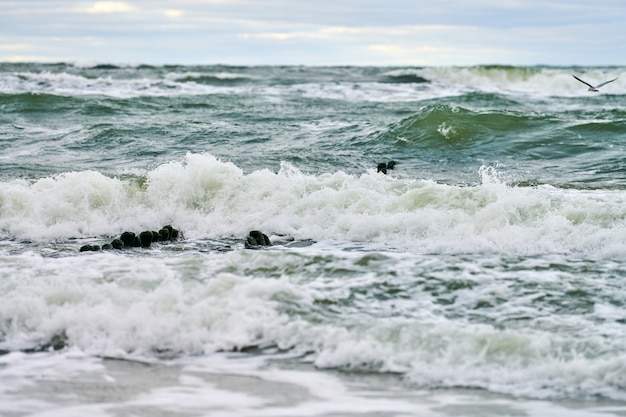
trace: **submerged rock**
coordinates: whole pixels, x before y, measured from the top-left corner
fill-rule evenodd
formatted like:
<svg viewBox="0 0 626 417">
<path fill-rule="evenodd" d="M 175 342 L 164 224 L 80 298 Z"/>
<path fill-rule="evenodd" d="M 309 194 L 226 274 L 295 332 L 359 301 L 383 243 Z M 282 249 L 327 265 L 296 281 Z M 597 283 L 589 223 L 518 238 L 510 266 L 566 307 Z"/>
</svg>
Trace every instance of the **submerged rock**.
<svg viewBox="0 0 626 417">
<path fill-rule="evenodd" d="M 124 243 L 124 247 L 133 247 L 135 244 L 135 233 L 127 231 L 121 234 L 120 238 L 123 243 Z"/>
<path fill-rule="evenodd" d="M 123 232 L 120 237 L 115 239 L 109 243 L 104 244 L 101 248 L 99 245 L 85 245 L 80 248 L 80 252 L 93 251 L 97 251 L 101 249 L 120 249 L 138 247 L 149 248 L 153 243 L 160 242 L 164 242 L 176 240 L 182 235 L 179 231 L 170 225 L 166 225 L 158 231 L 144 231 L 138 234 L 128 231 Z"/>
<path fill-rule="evenodd" d="M 167 225 L 162 228 L 158 231 L 160 241 L 164 241 L 177 240 L 179 236 L 179 231 L 171 226 L 172 225 Z"/>
<path fill-rule="evenodd" d="M 139 236 L 141 245 L 141 247 L 148 248 L 150 247 L 153 239 L 153 235 L 151 231 L 142 231 Z"/>
<path fill-rule="evenodd" d="M 78 250 L 81 252 L 92 251 L 92 246 L 88 244 L 89 245 L 84 245 Z"/>
<path fill-rule="evenodd" d="M 159 233 L 159 241 L 166 241 L 170 240 L 170 232 L 168 228 L 164 227 L 163 228 L 159 230 L 158 235 Z"/>
<path fill-rule="evenodd" d="M 247 248 L 256 248 L 260 246 L 270 246 L 271 242 L 268 236 L 257 230 L 249 231 L 249 235 L 246 238 L 244 245 Z"/>
<path fill-rule="evenodd" d="M 22 351 L 26 353 L 36 353 L 43 352 L 56 351 L 61 350 L 68 346 L 68 338 L 64 330 L 54 335 L 48 341 L 41 343 L 34 347 L 23 349 Z"/>
<path fill-rule="evenodd" d="M 81 247 L 79 251 L 81 252 L 94 251 L 100 251 L 101 249 L 102 248 L 98 245 L 92 245 L 89 244 L 81 246 Z"/>
</svg>

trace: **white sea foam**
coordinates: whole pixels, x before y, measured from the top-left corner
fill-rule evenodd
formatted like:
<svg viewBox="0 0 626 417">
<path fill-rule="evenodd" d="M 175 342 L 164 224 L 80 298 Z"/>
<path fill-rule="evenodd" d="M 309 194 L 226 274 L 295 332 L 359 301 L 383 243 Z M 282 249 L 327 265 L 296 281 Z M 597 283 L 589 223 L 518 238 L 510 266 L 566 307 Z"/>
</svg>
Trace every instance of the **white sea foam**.
<svg viewBox="0 0 626 417">
<path fill-rule="evenodd" d="M 546 97 L 556 96 L 560 97 L 583 96 L 588 96 L 587 88 L 573 78 L 571 74 L 576 73 L 577 69 L 548 67 L 544 68 L 534 67 L 477 66 L 473 67 L 428 67 L 418 70 L 419 75 L 430 80 L 438 86 L 449 89 L 456 88 L 465 91 L 479 91 L 499 93 L 528 94 L 533 96 Z M 591 68 L 585 70 L 585 78 L 603 80 L 608 77 L 619 76 L 621 69 L 617 68 Z M 626 81 L 618 79 L 612 86 L 611 94 L 626 94 Z"/>
<path fill-rule="evenodd" d="M 470 387 L 534 398 L 574 398 L 596 396 L 624 400 L 626 361 L 623 326 L 600 321 L 606 310 L 584 316 L 543 315 L 549 304 L 538 306 L 512 285 L 517 277 L 531 288 L 546 278 L 544 273 L 519 278 L 516 273 L 497 272 L 489 260 L 461 278 L 452 270 L 436 270 L 441 261 L 435 257 L 423 263 L 410 254 L 399 254 L 381 259 L 351 252 L 329 256 L 310 248 L 302 254 L 277 251 L 234 251 L 223 254 L 187 252 L 177 256 L 129 256 L 122 253 L 102 253 L 51 258 L 31 253 L 1 259 L 0 289 L 6 302 L 0 304 L 0 349 L 21 349 L 49 341 L 54 336 L 62 333 L 81 360 L 69 363 L 62 361 L 56 366 L 69 375 L 68 365 L 86 366 L 85 355 L 150 360 L 161 355 L 184 359 L 254 346 L 289 351 L 287 358 L 301 355 L 321 369 L 342 369 L 355 372 L 398 373 L 417 388 L 447 387 Z M 12 370 L 25 389 L 32 376 L 40 362 L 20 362 L 21 354 L 16 353 L 0 357 L 7 366 L 2 375 Z M 470 320 L 479 301 L 497 305 L 495 322 L 508 323 L 506 328 Z M 469 283 L 465 292 L 432 294 L 428 287 L 460 278 Z M 409 289 L 388 300 L 375 296 L 377 287 L 391 284 Z M 460 298 L 448 311 L 436 298 L 449 296 Z M 345 278 L 323 278 L 335 270 L 343 270 Z M 414 285 L 429 276 L 438 276 L 425 286 Z M 570 277 L 555 272 L 554 280 L 567 281 Z M 523 325 L 529 318 L 535 325 Z M 56 375 L 56 367 L 48 370 Z"/>
<path fill-rule="evenodd" d="M 204 70 L 182 71 L 146 70 L 140 78 L 114 74 L 87 76 L 88 72 L 21 72 L 0 74 L 0 93 L 43 93 L 73 96 L 98 95 L 120 98 L 223 94 L 237 94 L 252 92 L 262 97 L 282 97 L 297 96 L 354 102 L 407 102 L 428 100 L 444 97 L 454 97 L 470 92 L 480 92 L 535 96 L 540 98 L 589 96 L 588 90 L 571 76 L 576 73 L 585 79 L 603 81 L 610 78 L 618 77 L 617 81 L 606 87 L 600 94 L 626 94 L 626 79 L 620 76 L 622 68 L 585 68 L 582 74 L 577 72 L 578 68 L 476 66 L 472 67 L 429 67 L 388 71 L 370 79 L 364 78 L 360 68 L 354 68 L 354 77 L 346 76 L 339 81 L 322 78 L 314 82 L 296 82 L 256 84 L 260 77 L 247 70 L 237 73 L 208 67 Z M 384 83 L 384 76 L 414 75 L 426 81 L 416 83 Z M 204 77 L 212 77 L 218 80 L 228 81 L 237 79 L 255 82 L 238 85 L 213 85 L 201 82 Z"/>
<path fill-rule="evenodd" d="M 459 90 L 450 90 L 436 89 L 420 84 L 413 85 L 409 84 L 392 84 L 373 82 L 344 82 L 342 83 L 311 83 L 291 86 L 284 92 L 291 95 L 297 95 L 309 98 L 335 100 L 341 100 L 349 102 L 409 102 L 432 99 L 442 97 L 452 96 L 460 94 Z"/>
<path fill-rule="evenodd" d="M 115 78 L 109 75 L 92 78 L 78 74 L 45 72 L 37 73 L 26 72 L 14 74 L 4 74 L 0 76 L 0 92 L 13 94 L 26 93 L 42 94 L 42 93 L 77 97 L 99 95 L 117 98 L 152 97 L 167 97 L 185 95 L 223 94 L 238 93 L 242 91 L 242 87 L 233 87 L 206 85 L 195 83 L 181 82 L 174 78 L 169 77 Z M 228 77 L 223 74 L 216 77 Z"/>
<path fill-rule="evenodd" d="M 620 191 L 597 190 L 564 190 L 548 186 L 530 187 L 512 187 L 503 183 L 494 169 L 481 170 L 482 184 L 474 186 L 453 186 L 426 180 L 401 179 L 377 174 L 374 169 L 357 176 L 338 171 L 319 175 L 305 174 L 285 162 L 278 173 L 263 169 L 246 174 L 232 163 L 222 162 L 208 154 L 188 154 L 184 161 L 167 163 L 147 173 L 144 186 L 136 179 L 111 178 L 96 172 L 74 172 L 32 181 L 12 180 L 0 183 L 0 228 L 6 237 L 41 241 L 115 235 L 124 230 L 158 229 L 165 224 L 173 224 L 192 239 L 243 237 L 249 230 L 256 229 L 307 239 L 382 244 L 423 253 L 456 253 L 501 252 L 525 254 L 569 252 L 618 256 L 626 251 L 624 240 L 626 229 L 624 195 Z"/>
<path fill-rule="evenodd" d="M 104 161 L 95 168 L 43 177 L 8 168 L 0 183 L 0 414 L 40 416 L 82 416 L 153 415 L 155 410 L 170 415 L 350 415 L 358 411 L 394 415 L 566 415 L 623 414 L 626 388 L 626 339 L 623 313 L 626 197 L 617 182 L 614 189 L 563 189 L 548 185 L 516 186 L 505 166 L 483 166 L 462 186 L 439 183 L 429 178 L 409 178 L 400 170 L 384 175 L 365 169 L 359 173 L 315 167 L 282 163 L 278 172 L 250 167 L 266 153 L 251 154 L 252 163 L 239 166 L 199 152 L 179 157 L 180 148 L 204 148 L 203 141 L 163 149 L 163 158 L 178 158 L 156 166 L 153 158 L 116 171 L 117 164 Z M 406 69 L 389 74 L 395 83 L 357 69 L 357 80 L 294 74 L 286 82 L 220 82 L 231 75 L 212 69 L 180 80 L 157 67 L 133 72 L 127 79 L 119 69 L 76 70 L 77 75 L 23 73 L 0 77 L 0 91 L 120 97 L 225 93 L 252 90 L 247 100 L 285 102 L 303 96 L 350 102 L 385 101 L 383 118 L 396 121 L 400 114 L 416 114 L 409 101 L 464 92 L 499 92 L 542 96 L 541 100 L 519 101 L 526 106 L 551 106 L 554 101 L 573 108 L 608 105 L 601 94 L 590 100 L 543 100 L 547 94 L 579 96 L 568 69 L 476 68 L 461 69 L 461 77 L 437 68 Z M 121 251 L 78 252 L 84 242 L 102 244 L 125 230 L 155 229 L 170 223 L 185 233 L 180 241 Z M 43 136 L 71 142 L 77 135 L 61 121 L 39 123 L 38 113 L 20 112 L 19 105 L 39 105 L 38 97 L 17 97 L 15 130 L 26 144 Z M 309 114 L 292 120 L 305 139 L 336 139 L 332 131 L 356 123 L 351 117 Z M 296 240 L 259 250 L 244 250 L 243 239 L 251 229 L 260 229 L 277 240 L 289 235 Z M 358 136 L 374 137 L 389 121 L 366 121 Z M 175 131 L 185 137 L 206 132 L 204 120 L 196 119 L 198 129 Z M 488 94 L 477 94 L 479 106 L 502 106 Z M 454 123 L 434 123 L 442 135 L 454 136 Z M 48 148 L 25 145 L 18 149 L 41 157 Z M 233 132 L 231 122 L 215 119 L 210 126 Z M 363 119 L 373 119 L 381 107 L 368 106 Z M 473 95 L 463 104 L 445 103 L 452 108 L 472 107 Z M 62 171 L 53 162 L 37 173 Z M 603 120 L 601 112 L 580 120 Z M 5 159 L 18 168 L 21 161 Z"/>
</svg>

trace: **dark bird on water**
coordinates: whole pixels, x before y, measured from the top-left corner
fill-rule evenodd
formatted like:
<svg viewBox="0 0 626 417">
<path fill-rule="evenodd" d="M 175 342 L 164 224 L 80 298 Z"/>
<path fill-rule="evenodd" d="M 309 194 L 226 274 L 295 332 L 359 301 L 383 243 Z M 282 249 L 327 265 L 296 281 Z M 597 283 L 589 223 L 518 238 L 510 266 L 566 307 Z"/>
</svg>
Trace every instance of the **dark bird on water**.
<svg viewBox="0 0 626 417">
<path fill-rule="evenodd" d="M 377 172 L 382 172 L 383 174 L 387 174 L 387 170 L 391 170 L 394 169 L 396 162 L 392 160 L 386 163 L 379 163 L 377 167 Z"/>
</svg>

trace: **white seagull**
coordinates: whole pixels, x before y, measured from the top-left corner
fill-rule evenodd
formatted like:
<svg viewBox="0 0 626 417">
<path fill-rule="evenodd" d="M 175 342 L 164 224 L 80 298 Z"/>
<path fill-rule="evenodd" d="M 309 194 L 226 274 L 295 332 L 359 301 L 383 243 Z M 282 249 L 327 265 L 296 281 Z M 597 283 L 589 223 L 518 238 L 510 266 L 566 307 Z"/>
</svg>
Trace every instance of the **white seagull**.
<svg viewBox="0 0 626 417">
<path fill-rule="evenodd" d="M 607 84 L 616 80 L 617 80 L 617 78 L 607 81 L 597 85 L 598 86 L 594 86 L 586 82 L 579 78 L 575 75 L 573 75 L 574 78 L 589 87 L 588 91 L 597 92 L 599 91 L 599 88 Z"/>
</svg>

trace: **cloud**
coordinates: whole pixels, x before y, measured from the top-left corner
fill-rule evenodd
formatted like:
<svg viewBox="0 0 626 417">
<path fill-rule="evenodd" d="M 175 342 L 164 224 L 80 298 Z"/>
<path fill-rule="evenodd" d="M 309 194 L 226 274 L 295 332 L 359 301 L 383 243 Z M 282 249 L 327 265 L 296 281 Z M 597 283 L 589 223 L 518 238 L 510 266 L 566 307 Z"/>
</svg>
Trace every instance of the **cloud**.
<svg viewBox="0 0 626 417">
<path fill-rule="evenodd" d="M 167 9 L 169 10 L 165 10 L 164 15 L 170 18 L 178 18 L 183 16 L 185 11 L 173 9 Z"/>
<path fill-rule="evenodd" d="M 30 48 L 30 45 L 22 44 L 0 44 L 0 50 L 4 51 L 8 51 L 25 50 Z"/>
<path fill-rule="evenodd" d="M 416 53 L 449 53 L 457 51 L 457 48 L 449 47 L 440 47 L 425 45 L 414 47 L 409 47 L 401 45 L 368 45 L 368 49 L 372 51 L 388 55 L 403 57 L 405 56 L 409 56 Z"/>
<path fill-rule="evenodd" d="M 127 3 L 121 2 L 96 2 L 90 7 L 82 10 L 83 12 L 93 14 L 102 14 L 119 13 L 123 13 L 132 12 L 136 10 L 135 8 Z"/>
<path fill-rule="evenodd" d="M 240 35 L 241 38 L 246 39 L 254 38 L 257 39 L 268 39 L 281 40 L 281 41 L 307 36 L 300 33 L 256 33 L 252 34 L 248 33 L 245 33 Z"/>
<path fill-rule="evenodd" d="M 0 55 L 0 61 L 7 62 L 15 63 L 32 62 L 49 62 L 50 58 L 46 56 L 32 55 Z M 0 51 L 2 51 L 2 48 L 0 48 Z"/>
<path fill-rule="evenodd" d="M 240 36 L 245 39 L 272 39 L 281 41 L 295 39 L 315 39 L 338 40 L 345 40 L 349 38 L 355 39 L 362 38 L 366 36 L 374 37 L 384 35 L 407 35 L 407 29 L 388 27 L 356 27 L 334 26 L 328 27 L 313 27 L 308 30 L 293 30 L 286 26 L 283 32 L 267 32 L 245 33 Z"/>
<path fill-rule="evenodd" d="M 626 40 L 626 33 L 621 29 L 626 18 L 626 6 L 614 0 L 598 0 L 592 3 L 587 0 L 441 0 L 416 3 L 412 0 L 321 0 L 314 2 L 298 0 L 83 0 L 11 0 L 5 3 L 0 18 L 1 60 L 9 54 L 47 56 L 53 61 L 80 59 L 119 61 L 137 60 L 148 63 L 179 63 L 216 62 L 240 64 L 299 64 L 412 65 L 419 61 L 434 65 L 491 63 L 524 64 L 620 64 L 624 62 L 620 49 Z"/>
</svg>

